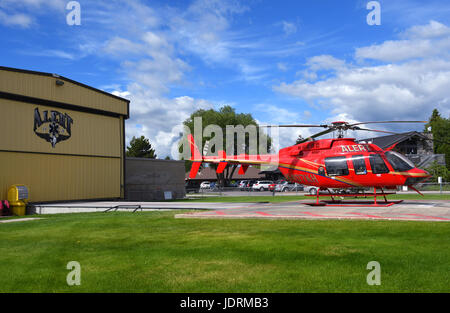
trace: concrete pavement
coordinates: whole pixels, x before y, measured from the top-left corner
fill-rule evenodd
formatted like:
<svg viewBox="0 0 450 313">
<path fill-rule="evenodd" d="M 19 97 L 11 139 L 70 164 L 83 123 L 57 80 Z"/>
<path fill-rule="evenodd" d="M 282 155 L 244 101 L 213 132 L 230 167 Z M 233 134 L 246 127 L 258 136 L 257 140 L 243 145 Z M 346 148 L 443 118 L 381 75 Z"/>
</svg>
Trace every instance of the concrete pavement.
<svg viewBox="0 0 450 313">
<path fill-rule="evenodd" d="M 74 213 L 89 212 L 104 212 L 108 210 L 130 211 L 173 210 L 203 210 L 199 212 L 175 215 L 178 218 L 254 218 L 277 219 L 368 219 L 391 220 L 436 221 L 450 221 L 450 200 L 408 200 L 388 207 L 360 206 L 310 206 L 305 203 L 313 203 L 315 199 L 278 203 L 257 202 L 257 197 L 254 202 L 250 203 L 178 202 L 142 202 L 108 201 L 87 202 L 52 204 L 36 205 L 36 214 Z"/>
</svg>

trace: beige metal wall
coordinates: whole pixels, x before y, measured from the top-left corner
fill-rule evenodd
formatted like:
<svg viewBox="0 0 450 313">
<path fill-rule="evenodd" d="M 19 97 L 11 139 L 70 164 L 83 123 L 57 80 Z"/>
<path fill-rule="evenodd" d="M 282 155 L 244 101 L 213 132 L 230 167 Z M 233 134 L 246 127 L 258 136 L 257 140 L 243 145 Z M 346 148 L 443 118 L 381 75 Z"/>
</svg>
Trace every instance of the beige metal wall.
<svg viewBox="0 0 450 313">
<path fill-rule="evenodd" d="M 120 198 L 121 194 L 120 186 L 121 176 L 121 158 L 111 158 L 87 157 L 77 156 L 7 152 L 0 152 L 0 199 L 6 199 L 6 192 L 8 187 L 14 184 L 26 184 L 29 188 L 31 202 L 72 200 L 83 199 Z"/>
<path fill-rule="evenodd" d="M 124 197 L 124 137 L 123 122 L 124 116 L 108 116 L 16 101 L 0 99 L 0 199 L 6 199 L 8 187 L 14 184 L 25 184 L 30 188 L 30 202 L 56 201 L 85 199 L 116 198 Z M 51 143 L 40 137 L 34 132 L 34 112 L 37 107 L 41 115 L 46 111 L 54 110 L 70 116 L 73 120 L 70 139 L 58 142 L 53 148 Z M 122 107 L 126 107 L 126 102 L 122 102 Z"/>
<path fill-rule="evenodd" d="M 57 78 L 49 76 L 32 74 L 33 73 L 19 72 L 0 69 L 0 91 L 21 95 L 65 103 L 90 108 L 112 112 L 124 115 L 128 114 L 128 109 L 123 100 L 76 84 L 62 78 Z M 55 82 L 58 79 L 64 81 L 64 86 L 57 86 Z"/>
</svg>

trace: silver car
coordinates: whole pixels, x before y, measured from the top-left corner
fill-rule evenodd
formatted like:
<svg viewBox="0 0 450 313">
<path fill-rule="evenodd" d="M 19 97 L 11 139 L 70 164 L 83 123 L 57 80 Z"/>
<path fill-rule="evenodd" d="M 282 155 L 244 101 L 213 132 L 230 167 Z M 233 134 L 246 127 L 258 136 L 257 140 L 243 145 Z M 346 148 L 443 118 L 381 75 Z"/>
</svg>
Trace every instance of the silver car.
<svg viewBox="0 0 450 313">
<path fill-rule="evenodd" d="M 318 190 L 319 190 L 319 187 L 315 186 L 304 186 L 304 190 L 303 191 L 312 195 L 316 195 Z"/>
<path fill-rule="evenodd" d="M 303 191 L 303 185 L 297 183 L 287 182 L 288 181 L 283 181 L 275 186 L 275 191 L 278 192 L 298 191 Z"/>
</svg>

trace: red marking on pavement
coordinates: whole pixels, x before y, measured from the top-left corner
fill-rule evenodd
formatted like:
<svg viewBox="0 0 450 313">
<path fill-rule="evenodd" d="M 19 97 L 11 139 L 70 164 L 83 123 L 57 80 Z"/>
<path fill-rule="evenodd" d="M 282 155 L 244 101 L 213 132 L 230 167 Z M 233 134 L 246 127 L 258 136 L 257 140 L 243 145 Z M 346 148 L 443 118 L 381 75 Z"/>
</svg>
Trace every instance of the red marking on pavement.
<svg viewBox="0 0 450 313">
<path fill-rule="evenodd" d="M 408 215 L 420 217 L 427 218 L 442 220 L 450 220 L 449 218 L 444 218 L 440 217 L 430 216 L 419 214 L 405 214 L 403 215 Z"/>
<path fill-rule="evenodd" d="M 306 214 L 311 216 L 322 217 L 326 217 L 328 216 L 317 214 L 312 213 L 310 212 L 300 212 L 298 213 Z"/>
<path fill-rule="evenodd" d="M 265 216 L 273 216 L 273 215 L 268 213 L 257 211 L 255 213 Z"/>
<path fill-rule="evenodd" d="M 220 211 L 215 211 L 216 214 L 221 215 L 226 215 L 224 212 Z"/>
<path fill-rule="evenodd" d="M 375 218 L 379 218 L 383 219 L 384 218 L 388 218 L 386 217 L 374 215 L 365 214 L 357 212 L 350 212 L 345 214 L 351 214 L 358 215 L 366 217 Z M 398 217 L 394 217 L 392 218 L 396 218 Z"/>
</svg>

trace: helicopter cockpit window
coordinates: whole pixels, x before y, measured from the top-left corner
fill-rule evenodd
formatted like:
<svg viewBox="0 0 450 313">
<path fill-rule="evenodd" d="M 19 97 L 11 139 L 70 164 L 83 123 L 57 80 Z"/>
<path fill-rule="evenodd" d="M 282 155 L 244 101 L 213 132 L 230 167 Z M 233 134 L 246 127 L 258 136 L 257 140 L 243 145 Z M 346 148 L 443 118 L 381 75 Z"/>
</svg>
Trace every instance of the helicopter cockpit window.
<svg viewBox="0 0 450 313">
<path fill-rule="evenodd" d="M 393 151 L 386 151 L 385 154 L 388 161 L 392 166 L 394 170 L 399 171 L 401 172 L 410 170 L 410 169 L 414 168 L 414 164 L 409 160 L 405 157 L 398 153 Z"/>
<path fill-rule="evenodd" d="M 385 163 L 379 154 L 371 154 L 369 158 L 370 164 L 372 169 L 372 173 L 375 174 L 380 174 L 387 173 L 390 171 L 389 170 Z"/>
<path fill-rule="evenodd" d="M 325 163 L 327 174 L 330 176 L 341 176 L 348 175 L 349 173 L 346 157 L 328 157 L 330 158 L 325 158 Z"/>
<path fill-rule="evenodd" d="M 367 174 L 367 168 L 366 170 L 365 160 L 363 155 L 355 155 L 351 157 L 355 173 L 355 174 L 359 175 L 363 175 Z"/>
</svg>

